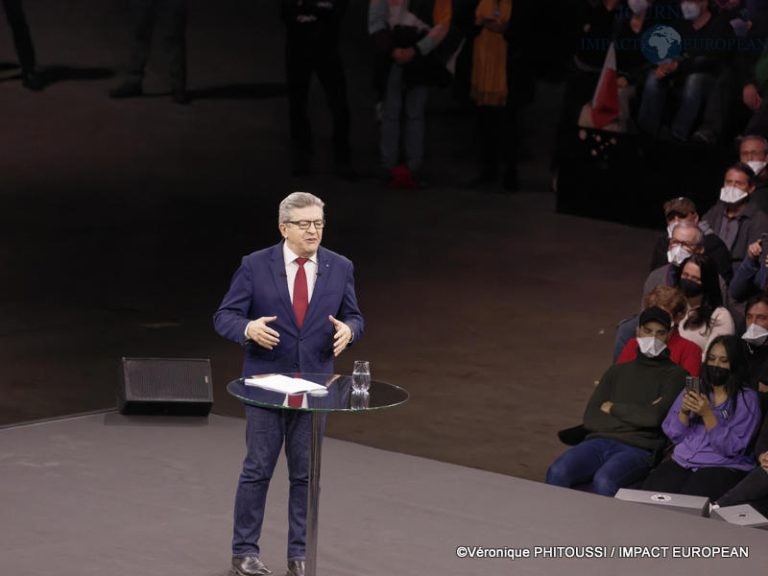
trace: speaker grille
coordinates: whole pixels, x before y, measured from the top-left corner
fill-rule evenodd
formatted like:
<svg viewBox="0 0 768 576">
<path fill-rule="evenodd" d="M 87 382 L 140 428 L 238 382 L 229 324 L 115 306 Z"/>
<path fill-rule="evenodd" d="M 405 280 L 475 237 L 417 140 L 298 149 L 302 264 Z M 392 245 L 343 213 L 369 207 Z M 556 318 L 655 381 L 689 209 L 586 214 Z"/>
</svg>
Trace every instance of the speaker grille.
<svg viewBox="0 0 768 576">
<path fill-rule="evenodd" d="M 210 362 L 206 359 L 133 359 L 123 358 L 123 366 L 127 400 L 176 402 L 193 401 L 212 401 L 212 392 Z"/>
</svg>

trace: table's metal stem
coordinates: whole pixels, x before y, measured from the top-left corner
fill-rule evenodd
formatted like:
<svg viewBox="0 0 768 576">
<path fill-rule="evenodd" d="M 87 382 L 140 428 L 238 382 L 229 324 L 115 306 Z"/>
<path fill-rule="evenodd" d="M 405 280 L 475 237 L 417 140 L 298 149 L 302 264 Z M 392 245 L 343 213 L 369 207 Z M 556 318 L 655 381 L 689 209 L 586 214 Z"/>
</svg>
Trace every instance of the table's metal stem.
<svg viewBox="0 0 768 576">
<path fill-rule="evenodd" d="M 312 428 L 310 454 L 309 483 L 306 534 L 306 557 L 305 576 L 316 576 L 318 531 L 319 486 L 321 463 L 321 455 L 324 415 L 319 412 L 312 412 Z"/>
</svg>

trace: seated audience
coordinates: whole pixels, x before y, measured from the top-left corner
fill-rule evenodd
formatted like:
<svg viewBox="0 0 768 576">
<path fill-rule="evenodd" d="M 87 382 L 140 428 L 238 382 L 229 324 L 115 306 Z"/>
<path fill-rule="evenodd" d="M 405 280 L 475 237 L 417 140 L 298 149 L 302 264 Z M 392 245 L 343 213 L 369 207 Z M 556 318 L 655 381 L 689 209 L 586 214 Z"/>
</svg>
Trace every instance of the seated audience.
<svg viewBox="0 0 768 576">
<path fill-rule="evenodd" d="M 768 279 L 768 251 L 763 255 L 763 237 L 756 242 L 749 245 L 747 252 L 747 256 L 740 264 L 729 287 L 729 295 L 734 302 L 744 302 L 754 295 L 765 290 Z"/>
<path fill-rule="evenodd" d="M 738 483 L 754 466 L 754 460 L 748 453 L 748 448 L 760 424 L 761 416 L 757 393 L 745 387 L 747 376 L 747 363 L 743 344 L 736 336 L 722 336 L 713 340 L 707 350 L 706 361 L 702 368 L 701 389 L 692 388 L 683 390 L 675 401 L 663 423 L 663 430 L 674 445 L 673 457 L 659 465 L 644 482 L 643 489 L 701 496 L 717 499 Z"/>
<path fill-rule="evenodd" d="M 764 515 L 768 515 L 768 418 L 764 418 L 760 432 L 756 442 L 754 452 L 758 466 L 748 473 L 738 484 L 716 500 L 715 507 L 733 506 L 743 504 L 750 504 Z"/>
<path fill-rule="evenodd" d="M 704 255 L 704 235 L 700 227 L 688 221 L 680 221 L 673 227 L 668 244 L 668 263 L 652 271 L 644 282 L 643 293 L 643 298 L 654 288 L 659 285 L 676 286 L 679 281 L 682 263 L 692 255 Z M 723 278 L 719 277 L 718 281 L 720 288 L 722 302 L 727 299 L 727 286 Z"/>
<path fill-rule="evenodd" d="M 670 263 L 674 257 L 680 261 L 693 253 L 687 253 L 685 246 L 670 246 L 669 240 L 672 236 L 672 232 L 675 226 L 681 222 L 687 222 L 699 227 L 703 235 L 701 252 L 711 257 L 716 264 L 719 273 L 726 283 L 730 283 L 733 273 L 730 251 L 723 242 L 705 221 L 700 220 L 695 203 L 687 197 L 677 197 L 664 203 L 663 210 L 667 226 L 667 233 L 660 236 L 655 246 L 651 261 L 651 271 Z"/>
<path fill-rule="evenodd" d="M 584 414 L 583 425 L 589 432 L 584 441 L 566 451 L 554 461 L 547 471 L 546 483 L 564 487 L 590 483 L 592 492 L 612 497 L 618 490 L 642 480 L 651 468 L 656 452 L 666 443 L 660 426 L 672 402 L 684 385 L 686 371 L 671 361 L 667 347 L 671 328 L 671 319 L 668 313 L 656 306 L 641 312 L 637 334 L 640 353 L 635 361 L 612 366 L 605 372 L 589 401 Z"/>
<path fill-rule="evenodd" d="M 759 391 L 763 400 L 768 396 L 768 293 L 763 292 L 752 297 L 746 304 L 746 331 L 741 338 L 747 343 L 748 387 Z"/>
<path fill-rule="evenodd" d="M 726 20 L 711 11 L 709 0 L 684 0 L 679 4 L 683 20 L 671 24 L 682 36 L 682 50 L 677 58 L 664 60 L 648 73 L 645 84 L 638 114 L 638 125 L 640 130 L 653 136 L 659 135 L 666 110 L 670 104 L 672 91 L 680 91 L 680 101 L 670 127 L 670 137 L 679 141 L 687 141 L 691 138 L 706 143 L 714 143 L 723 131 L 724 94 L 723 85 L 730 53 L 723 49 L 734 36 L 733 31 Z"/>
<path fill-rule="evenodd" d="M 577 132 L 577 123 L 582 106 L 592 98 L 602 70 L 609 44 L 606 40 L 612 37 L 621 0 L 582 0 L 561 7 L 564 13 L 571 11 L 567 18 L 568 28 L 565 35 L 572 35 L 569 43 L 576 49 L 568 66 L 568 72 L 565 81 L 562 106 L 558 123 L 553 163 L 555 171 L 567 153 Z M 514 21 L 515 7 L 512 11 Z"/>
<path fill-rule="evenodd" d="M 748 246 L 758 240 L 763 233 L 768 233 L 768 216 L 760 210 L 756 203 L 752 199 L 752 195 L 756 188 L 754 172 L 747 164 L 738 163 L 731 166 L 726 172 L 723 185 L 718 202 L 704 215 L 703 219 L 723 241 L 729 249 L 731 253 L 734 272 L 747 255 Z"/>
<path fill-rule="evenodd" d="M 618 126 L 619 132 L 635 132 L 636 128 L 632 125 L 631 110 L 631 105 L 637 94 L 641 93 L 644 81 L 652 65 L 639 48 L 646 32 L 660 21 L 654 17 L 655 12 L 653 8 L 654 0 L 629 0 L 624 10 L 617 19 L 614 31 L 614 37 L 616 44 L 619 48 L 616 52 L 618 80 L 618 95 L 619 105 Z"/>
<path fill-rule="evenodd" d="M 691 376 L 698 376 L 700 371 L 702 351 L 698 345 L 681 337 L 677 328 L 687 312 L 687 303 L 685 297 L 679 289 L 665 286 L 657 286 L 644 300 L 646 307 L 658 306 L 669 314 L 672 320 L 669 339 L 667 344 L 670 354 L 670 360 L 684 368 Z M 631 362 L 637 358 L 639 351 L 639 345 L 636 337 L 632 337 L 627 343 L 616 360 L 617 364 Z"/>
<path fill-rule="evenodd" d="M 764 6 L 760 14 L 752 12 L 741 14 L 730 21 L 737 25 L 735 29 L 737 36 L 745 37 L 745 44 L 753 49 L 737 50 L 734 65 L 735 73 L 734 84 L 740 91 L 738 98 L 740 102 L 738 113 L 742 118 L 742 122 L 746 122 L 744 134 L 755 134 L 768 135 L 768 100 L 765 95 L 768 88 L 768 50 L 764 48 L 761 52 L 753 47 L 765 47 L 765 39 L 768 34 L 768 20 Z"/>
<path fill-rule="evenodd" d="M 681 336 L 697 344 L 702 350 L 706 350 L 714 339 L 721 335 L 731 335 L 735 333 L 735 327 L 733 319 L 730 313 L 723 305 L 722 296 L 718 281 L 718 276 L 713 262 L 706 256 L 697 254 L 690 257 L 683 262 L 680 277 L 677 285 L 686 297 L 687 305 L 687 311 L 680 325 L 679 330 Z"/>
<path fill-rule="evenodd" d="M 768 140 L 761 135 L 749 134 L 738 139 L 739 147 L 739 161 L 749 166 L 754 171 L 756 188 L 752 197 L 762 211 L 768 213 L 768 171 L 765 166 L 768 166 Z"/>
</svg>

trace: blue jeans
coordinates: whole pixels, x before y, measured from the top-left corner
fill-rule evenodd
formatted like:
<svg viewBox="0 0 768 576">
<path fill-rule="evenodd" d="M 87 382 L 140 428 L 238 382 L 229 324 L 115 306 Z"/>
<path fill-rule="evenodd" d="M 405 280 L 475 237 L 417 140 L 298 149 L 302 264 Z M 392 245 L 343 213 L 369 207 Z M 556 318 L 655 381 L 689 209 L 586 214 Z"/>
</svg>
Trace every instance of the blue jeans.
<svg viewBox="0 0 768 576">
<path fill-rule="evenodd" d="M 424 151 L 425 111 L 428 89 L 425 85 L 406 86 L 403 81 L 403 67 L 393 63 L 390 68 L 383 105 L 382 114 L 380 152 L 383 167 L 388 170 L 399 164 L 400 123 L 403 100 L 405 105 L 405 134 L 404 142 L 407 167 L 412 171 L 418 170 L 422 166 Z"/>
<path fill-rule="evenodd" d="M 710 74 L 698 73 L 691 73 L 684 78 L 680 104 L 671 126 L 671 132 L 674 137 L 680 140 L 687 140 L 695 127 L 696 121 L 705 108 L 708 99 L 717 97 L 717 79 Z M 664 78 L 660 79 L 656 77 L 655 70 L 651 70 L 647 77 L 638 114 L 638 125 L 642 131 L 655 135 L 659 132 L 670 86 L 670 78 Z"/>
<path fill-rule="evenodd" d="M 592 483 L 592 492 L 611 497 L 621 488 L 642 480 L 650 471 L 652 455 L 650 451 L 625 444 L 616 440 L 605 438 L 593 438 L 585 441 L 567 450 L 552 463 L 547 472 L 545 483 L 563 487 L 571 487 L 575 485 Z"/>
<path fill-rule="evenodd" d="M 237 488 L 234 511 L 233 556 L 259 555 L 260 551 L 258 543 L 264 517 L 267 491 L 284 439 L 290 483 L 289 500 L 289 526 L 287 556 L 288 560 L 305 559 L 306 520 L 308 487 L 309 457 L 312 425 L 310 413 L 291 410 L 267 409 L 246 405 L 246 440 L 247 452 Z"/>
</svg>

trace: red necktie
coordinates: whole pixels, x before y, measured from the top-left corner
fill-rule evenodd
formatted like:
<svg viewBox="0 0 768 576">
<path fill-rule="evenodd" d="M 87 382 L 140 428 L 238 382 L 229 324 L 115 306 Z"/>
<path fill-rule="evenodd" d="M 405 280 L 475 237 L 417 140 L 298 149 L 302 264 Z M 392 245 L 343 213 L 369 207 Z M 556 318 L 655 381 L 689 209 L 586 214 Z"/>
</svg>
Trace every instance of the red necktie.
<svg viewBox="0 0 768 576">
<path fill-rule="evenodd" d="M 298 326 L 301 330 L 308 306 L 308 288 L 306 274 L 304 269 L 304 265 L 309 259 L 300 257 L 296 259 L 298 268 L 294 283 L 293 298 L 293 306 Z"/>
<path fill-rule="evenodd" d="M 302 408 L 303 402 L 304 394 L 288 394 L 287 397 L 287 402 L 289 407 L 296 408 Z M 301 378 L 301 373 L 297 373 L 293 376 L 296 378 Z"/>
<path fill-rule="evenodd" d="M 288 406 L 294 408 L 301 408 L 303 404 L 303 400 L 304 394 L 292 394 L 287 396 L 288 400 Z"/>
</svg>

